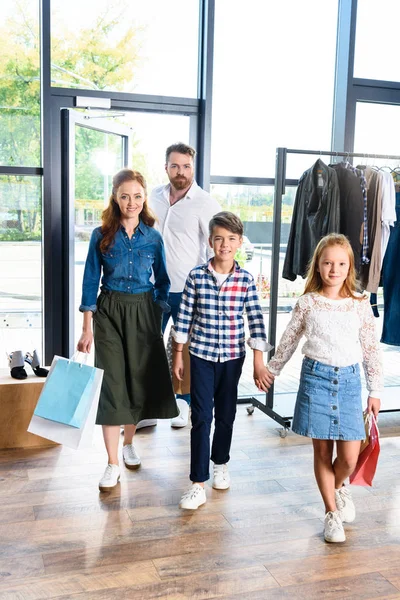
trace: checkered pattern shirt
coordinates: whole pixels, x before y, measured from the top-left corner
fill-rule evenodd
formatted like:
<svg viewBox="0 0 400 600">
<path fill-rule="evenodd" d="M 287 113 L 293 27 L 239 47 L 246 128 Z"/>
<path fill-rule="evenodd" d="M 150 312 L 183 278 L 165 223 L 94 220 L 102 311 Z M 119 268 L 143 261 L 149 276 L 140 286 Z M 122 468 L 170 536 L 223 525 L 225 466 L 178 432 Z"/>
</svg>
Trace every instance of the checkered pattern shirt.
<svg viewBox="0 0 400 600">
<path fill-rule="evenodd" d="M 272 349 L 268 343 L 261 309 L 254 280 L 251 274 L 243 269 L 236 263 L 233 271 L 220 288 L 213 274 L 210 261 L 191 270 L 187 278 L 173 334 L 176 343 L 185 343 L 190 339 L 189 350 L 191 354 L 206 360 L 214 362 L 224 362 L 242 357 L 245 353 L 244 310 L 247 315 L 250 334 L 248 341 L 249 346 L 253 349 L 264 351 Z"/>
<path fill-rule="evenodd" d="M 367 208 L 367 183 L 364 172 L 360 169 L 355 168 L 352 164 L 345 160 L 344 166 L 348 169 L 352 171 L 358 178 L 359 176 L 363 197 L 363 206 L 364 210 L 363 215 L 363 235 L 362 252 L 361 263 L 366 264 L 370 262 L 368 255 L 369 246 L 368 237 L 368 231 Z"/>
</svg>

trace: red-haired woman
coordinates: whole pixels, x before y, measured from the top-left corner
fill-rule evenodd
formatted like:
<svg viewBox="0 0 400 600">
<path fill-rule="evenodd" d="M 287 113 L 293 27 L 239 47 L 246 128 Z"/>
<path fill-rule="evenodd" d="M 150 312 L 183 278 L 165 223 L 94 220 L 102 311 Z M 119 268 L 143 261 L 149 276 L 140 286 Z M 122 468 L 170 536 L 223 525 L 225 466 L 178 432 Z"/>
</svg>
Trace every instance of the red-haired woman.
<svg viewBox="0 0 400 600">
<path fill-rule="evenodd" d="M 100 491 L 109 491 L 117 485 L 120 477 L 118 454 L 120 426 L 124 425 L 123 461 L 128 469 L 140 467 L 140 459 L 131 442 L 138 422 L 143 419 L 170 418 L 178 415 L 161 330 L 162 313 L 170 310 L 167 301 L 170 284 L 166 269 L 164 247 L 161 235 L 153 226 L 155 219 L 148 207 L 146 182 L 139 172 L 124 168 L 114 176 L 109 204 L 102 214 L 102 225 L 93 231 L 84 270 L 82 301 L 80 309 L 83 314 L 83 330 L 76 349 L 88 353 L 95 338 L 95 365 L 104 370 L 104 375 L 96 423 L 101 424 L 108 457 L 108 464 L 99 485 Z M 101 274 L 101 293 L 97 298 Z"/>
</svg>

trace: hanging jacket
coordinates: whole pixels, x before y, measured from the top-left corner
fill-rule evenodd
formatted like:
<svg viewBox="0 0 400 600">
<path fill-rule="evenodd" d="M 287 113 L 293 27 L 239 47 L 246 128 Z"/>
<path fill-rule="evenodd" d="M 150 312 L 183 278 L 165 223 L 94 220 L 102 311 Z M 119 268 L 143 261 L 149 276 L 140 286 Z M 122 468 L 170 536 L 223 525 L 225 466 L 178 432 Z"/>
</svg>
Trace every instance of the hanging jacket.
<svg viewBox="0 0 400 600">
<path fill-rule="evenodd" d="M 306 276 L 308 264 L 319 240 L 328 233 L 340 232 L 340 194 L 338 180 L 335 170 L 324 164 L 320 158 L 309 170 L 305 171 L 299 181 L 295 199 L 291 226 L 283 269 L 283 277 L 292 281 L 296 279 L 297 275 Z M 319 170 L 323 185 L 319 187 Z"/>
<path fill-rule="evenodd" d="M 344 234 L 349 240 L 353 250 L 356 271 L 359 273 L 361 264 L 364 216 L 364 200 L 360 177 L 352 171 L 343 162 L 329 166 L 337 172 L 340 194 L 340 233 Z"/>
</svg>

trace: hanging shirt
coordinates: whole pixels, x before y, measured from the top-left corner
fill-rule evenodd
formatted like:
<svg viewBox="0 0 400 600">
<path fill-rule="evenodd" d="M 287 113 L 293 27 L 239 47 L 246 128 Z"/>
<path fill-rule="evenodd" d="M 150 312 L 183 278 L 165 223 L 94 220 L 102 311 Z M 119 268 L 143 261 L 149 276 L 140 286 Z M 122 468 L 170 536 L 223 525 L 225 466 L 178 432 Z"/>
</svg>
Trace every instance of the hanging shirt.
<svg viewBox="0 0 400 600">
<path fill-rule="evenodd" d="M 363 288 L 372 293 L 376 293 L 379 286 L 381 270 L 381 258 L 382 212 L 383 178 L 382 173 L 377 171 L 371 167 L 366 167 L 364 171 L 367 184 L 367 199 L 369 253 L 370 263 L 362 265 L 360 276 Z"/>
<path fill-rule="evenodd" d="M 339 232 L 344 235 L 349 239 L 354 255 L 355 267 L 358 274 L 361 263 L 364 246 L 362 242 L 363 238 L 363 232 L 367 229 L 364 225 L 364 199 L 361 181 L 356 169 L 351 169 L 346 165 L 350 164 L 343 162 L 329 166 L 337 173 L 340 192 L 340 227 Z"/>
<path fill-rule="evenodd" d="M 396 221 L 396 195 L 394 181 L 391 173 L 382 171 L 383 181 L 382 192 L 382 213 L 381 217 L 382 223 L 381 252 L 381 268 L 389 240 L 390 232 L 390 227 L 392 227 Z"/>
<path fill-rule="evenodd" d="M 194 181 L 185 196 L 181 200 L 170 206 L 170 184 L 156 187 L 151 194 L 150 204 L 159 221 L 155 225 L 162 235 L 164 240 L 167 266 L 167 270 L 171 281 L 170 293 L 182 292 L 187 277 L 191 269 L 198 265 L 202 264 L 213 254 L 208 242 L 209 234 L 209 222 L 214 215 L 222 210 L 220 205 Z"/>
<path fill-rule="evenodd" d="M 348 169 L 356 175 L 360 180 L 361 189 L 363 197 L 363 224 L 362 247 L 362 251 L 361 264 L 369 264 L 368 252 L 369 248 L 368 235 L 368 225 L 367 202 L 367 184 L 363 170 L 355 167 L 348 161 L 344 161 L 342 164 Z"/>
</svg>

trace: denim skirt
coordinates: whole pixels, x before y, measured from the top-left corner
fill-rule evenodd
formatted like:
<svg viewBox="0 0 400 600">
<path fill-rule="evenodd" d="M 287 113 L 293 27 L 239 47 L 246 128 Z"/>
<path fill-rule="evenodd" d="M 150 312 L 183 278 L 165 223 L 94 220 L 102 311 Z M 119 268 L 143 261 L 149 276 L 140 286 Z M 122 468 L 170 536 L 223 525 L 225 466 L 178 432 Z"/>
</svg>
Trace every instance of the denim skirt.
<svg viewBox="0 0 400 600">
<path fill-rule="evenodd" d="M 306 357 L 303 361 L 299 390 L 297 396 L 292 427 L 293 431 L 297 434 L 317 439 L 342 440 L 346 441 L 357 440 L 363 440 L 365 436 L 361 392 L 360 368 L 358 364 L 345 367 L 336 367 L 324 364 Z"/>
</svg>

